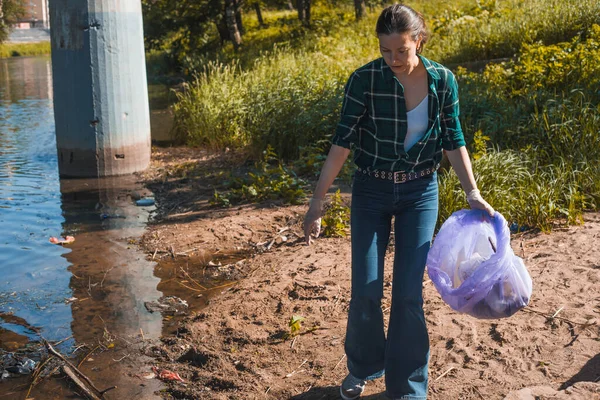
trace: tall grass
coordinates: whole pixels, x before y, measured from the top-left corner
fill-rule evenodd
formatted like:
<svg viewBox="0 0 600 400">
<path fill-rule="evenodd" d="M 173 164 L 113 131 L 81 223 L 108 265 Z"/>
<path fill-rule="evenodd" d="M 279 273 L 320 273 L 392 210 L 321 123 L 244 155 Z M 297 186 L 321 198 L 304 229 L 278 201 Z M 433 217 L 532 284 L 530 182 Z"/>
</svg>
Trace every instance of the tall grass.
<svg viewBox="0 0 600 400">
<path fill-rule="evenodd" d="M 426 56 L 444 62 L 464 62 L 519 55 L 508 62 L 490 65 L 481 72 L 469 72 L 463 68 L 456 69 L 461 89 L 461 117 L 468 143 L 472 146 L 474 133 L 479 131 L 478 152 L 484 136 L 490 138 L 488 145 L 492 150 L 475 161 L 477 179 L 488 201 L 509 219 L 523 225 L 549 230 L 556 220 L 571 223 L 581 221 L 581 211 L 600 208 L 600 107 L 600 62 L 600 27 L 594 24 L 600 17 L 600 2 L 588 0 L 560 2 L 556 0 L 459 1 L 452 10 L 442 1 L 416 1 L 409 2 L 429 15 L 434 34 L 425 51 Z M 318 7 L 312 29 L 303 28 L 288 12 L 271 19 L 267 14 L 268 27 L 262 27 L 246 17 L 248 30 L 242 50 L 236 56 L 229 48 L 188 61 L 190 68 L 198 71 L 196 77 L 179 96 L 175 109 L 175 132 L 180 140 L 189 144 L 214 148 L 235 147 L 250 149 L 257 155 L 269 145 L 283 158 L 296 159 L 295 166 L 304 171 L 302 164 L 320 165 L 322 157 L 308 154 L 300 149 L 314 149 L 332 134 L 337 123 L 343 85 L 352 70 L 379 56 L 373 30 L 379 9 L 360 22 L 353 22 L 350 9 L 332 10 Z M 440 215 L 443 220 L 453 211 L 466 205 L 455 174 L 440 174 Z"/>
<path fill-rule="evenodd" d="M 571 223 L 582 222 L 582 211 L 598 208 L 600 197 L 597 178 L 594 186 L 592 176 L 600 171 L 597 165 L 580 165 L 580 169 L 573 169 L 568 159 L 563 159 L 554 164 L 544 165 L 537 163 L 534 152 L 517 152 L 508 150 L 504 151 L 493 151 L 473 162 L 475 177 L 485 199 L 509 221 L 514 221 L 519 225 L 539 228 L 544 231 L 550 231 L 556 222 Z M 440 174 L 440 222 L 445 220 L 457 209 L 468 207 L 457 177 L 453 170 Z"/>
<path fill-rule="evenodd" d="M 215 148 L 250 146 L 257 154 L 270 144 L 282 158 L 290 159 L 298 156 L 299 147 L 311 144 L 333 131 L 337 122 L 343 86 L 349 72 L 338 65 L 338 61 L 321 53 L 306 53 L 296 54 L 283 49 L 270 56 L 257 59 L 252 70 L 241 70 L 237 64 L 209 64 L 187 90 L 178 95 L 179 101 L 175 106 L 176 119 L 174 128 L 175 136 L 191 145 L 199 145 Z"/>
<path fill-rule="evenodd" d="M 470 61 L 487 60 L 518 55 L 524 44 L 541 43 L 547 45 L 557 43 L 588 32 L 593 24 L 600 24 L 600 2 L 593 0 L 483 0 L 474 3 L 470 8 L 446 10 L 433 16 L 432 23 L 436 37 L 443 40 L 433 40 L 430 49 L 435 57 L 446 63 L 461 63 Z"/>
</svg>

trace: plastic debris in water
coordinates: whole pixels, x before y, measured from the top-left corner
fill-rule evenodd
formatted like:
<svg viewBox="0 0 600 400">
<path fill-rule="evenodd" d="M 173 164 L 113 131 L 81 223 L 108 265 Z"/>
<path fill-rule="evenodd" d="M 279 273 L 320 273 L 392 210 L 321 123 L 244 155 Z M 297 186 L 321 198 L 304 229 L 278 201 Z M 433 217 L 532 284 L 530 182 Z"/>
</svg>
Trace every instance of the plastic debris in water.
<svg viewBox="0 0 600 400">
<path fill-rule="evenodd" d="M 49 239 L 50 243 L 63 245 L 73 243 L 75 240 L 76 239 L 72 236 L 65 236 L 65 238 L 61 238 L 51 237 Z"/>
<path fill-rule="evenodd" d="M 22 358 L 17 364 L 12 366 L 6 367 L 6 371 L 10 373 L 16 373 L 24 375 L 30 374 L 35 370 L 36 362 L 28 358 Z"/>
<path fill-rule="evenodd" d="M 153 372 L 154 372 L 159 379 L 167 381 L 176 381 L 185 382 L 179 375 L 178 373 L 164 369 L 160 369 L 156 367 L 152 367 Z"/>
<path fill-rule="evenodd" d="M 152 198 L 142 198 L 144 199 L 137 200 L 136 203 L 137 206 L 151 206 L 155 204 L 155 200 Z"/>
<path fill-rule="evenodd" d="M 119 218 L 124 219 L 127 217 L 120 215 L 106 214 L 102 214 L 101 217 L 101 219 L 117 219 Z"/>
</svg>

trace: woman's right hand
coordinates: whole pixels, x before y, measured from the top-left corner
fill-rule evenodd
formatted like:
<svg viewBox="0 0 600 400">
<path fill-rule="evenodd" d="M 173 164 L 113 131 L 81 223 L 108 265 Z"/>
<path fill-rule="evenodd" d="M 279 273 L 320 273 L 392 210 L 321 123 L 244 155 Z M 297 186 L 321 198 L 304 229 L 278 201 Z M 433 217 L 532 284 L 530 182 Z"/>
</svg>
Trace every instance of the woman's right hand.
<svg viewBox="0 0 600 400">
<path fill-rule="evenodd" d="M 315 238 L 319 236 L 320 232 L 321 224 L 321 219 L 323 212 L 324 199 L 322 200 L 311 198 L 309 204 L 309 208 L 305 216 L 303 225 L 306 243 L 310 246 L 311 240 L 311 234 L 314 234 Z"/>
<path fill-rule="evenodd" d="M 340 171 L 350 152 L 350 149 L 333 144 L 330 150 L 323 166 L 317 184 L 313 193 L 314 197 L 310 199 L 308 212 L 306 213 L 303 226 L 305 235 L 305 240 L 307 244 L 311 244 L 311 233 L 316 237 L 320 235 L 321 219 L 323 212 L 324 198 L 333 181 Z"/>
</svg>

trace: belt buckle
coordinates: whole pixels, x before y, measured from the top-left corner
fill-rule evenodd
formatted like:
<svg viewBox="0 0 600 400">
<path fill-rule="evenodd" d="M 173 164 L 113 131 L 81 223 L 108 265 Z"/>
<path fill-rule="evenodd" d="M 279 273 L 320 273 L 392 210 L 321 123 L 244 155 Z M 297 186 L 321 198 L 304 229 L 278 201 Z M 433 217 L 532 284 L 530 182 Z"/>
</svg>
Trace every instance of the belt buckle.
<svg viewBox="0 0 600 400">
<path fill-rule="evenodd" d="M 398 184 L 405 183 L 407 180 L 407 173 L 406 175 L 404 171 L 396 171 L 398 172 L 394 172 L 394 183 L 400 183 Z"/>
</svg>

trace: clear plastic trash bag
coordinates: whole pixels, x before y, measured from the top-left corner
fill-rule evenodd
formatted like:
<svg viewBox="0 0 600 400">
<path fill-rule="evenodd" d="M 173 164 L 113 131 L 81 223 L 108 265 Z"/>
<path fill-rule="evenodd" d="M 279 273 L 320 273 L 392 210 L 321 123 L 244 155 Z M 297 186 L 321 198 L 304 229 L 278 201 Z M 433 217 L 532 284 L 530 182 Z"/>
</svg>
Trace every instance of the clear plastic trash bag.
<svg viewBox="0 0 600 400">
<path fill-rule="evenodd" d="M 484 210 L 461 210 L 452 214 L 441 227 L 428 254 L 427 263 L 428 274 L 444 301 L 455 310 L 482 319 L 491 319 L 508 317 L 527 305 L 532 293 L 532 280 L 521 258 L 516 256 L 510 246 L 510 230 L 505 218 L 497 211 L 492 219 Z"/>
</svg>

